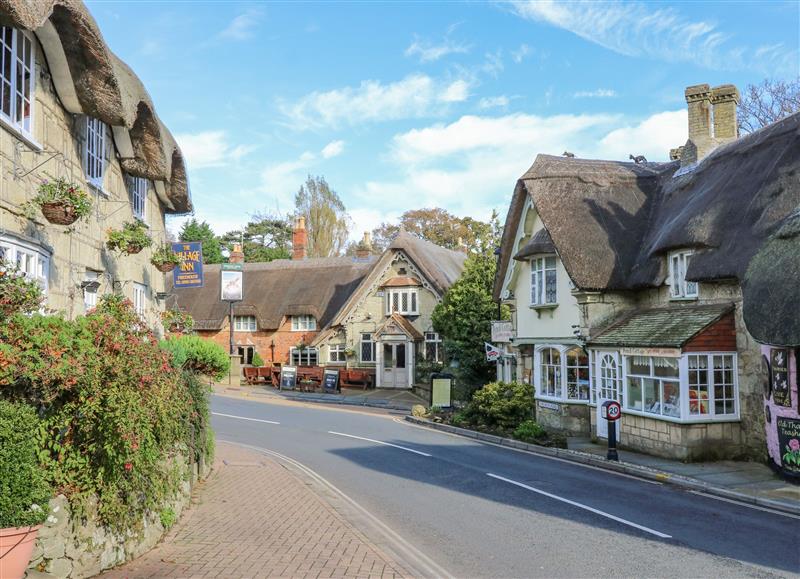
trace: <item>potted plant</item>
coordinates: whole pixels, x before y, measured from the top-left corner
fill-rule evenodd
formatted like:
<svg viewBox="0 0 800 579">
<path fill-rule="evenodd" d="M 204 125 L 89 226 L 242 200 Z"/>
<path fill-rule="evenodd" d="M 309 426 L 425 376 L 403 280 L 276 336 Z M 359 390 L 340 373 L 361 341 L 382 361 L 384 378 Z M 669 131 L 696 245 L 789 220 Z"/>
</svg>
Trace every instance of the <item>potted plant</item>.
<svg viewBox="0 0 800 579">
<path fill-rule="evenodd" d="M 169 244 L 161 244 L 152 254 L 150 262 L 162 273 L 168 273 L 181 263 L 181 259 L 177 255 Z"/>
<path fill-rule="evenodd" d="M 194 324 L 194 321 L 191 315 L 178 309 L 171 310 L 165 310 L 161 315 L 162 322 L 166 330 L 171 333 L 186 333 L 191 332 Z"/>
<path fill-rule="evenodd" d="M 40 467 L 38 456 L 39 448 L 38 439 L 39 420 L 33 407 L 26 404 L 16 404 L 0 399 L 0 472 L 4 473 L 0 479 L 0 558 L 3 579 L 19 579 L 23 577 L 28 566 L 38 531 L 48 514 L 51 491 Z"/>
<path fill-rule="evenodd" d="M 89 215 L 91 211 L 91 199 L 89 195 L 75 184 L 61 178 L 51 181 L 45 180 L 39 185 L 36 196 L 29 203 L 39 207 L 42 213 L 50 223 L 61 225 L 71 225 L 76 221 Z"/>
<path fill-rule="evenodd" d="M 123 223 L 123 229 L 110 229 L 107 233 L 107 246 L 110 250 L 130 254 L 138 254 L 143 248 L 152 246 L 152 240 L 147 232 L 147 227 L 141 220 L 134 220 L 136 221 Z"/>
</svg>

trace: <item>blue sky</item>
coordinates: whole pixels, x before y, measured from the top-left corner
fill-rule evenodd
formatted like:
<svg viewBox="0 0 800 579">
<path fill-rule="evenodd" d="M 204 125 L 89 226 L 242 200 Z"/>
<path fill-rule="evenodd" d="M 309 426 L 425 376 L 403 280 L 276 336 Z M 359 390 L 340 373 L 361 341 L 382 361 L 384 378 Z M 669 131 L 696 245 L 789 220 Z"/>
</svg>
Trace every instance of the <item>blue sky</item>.
<svg viewBox="0 0 800 579">
<path fill-rule="evenodd" d="M 343 199 L 353 219 L 351 238 L 412 208 L 441 206 L 454 213 L 486 220 L 494 207 L 504 214 L 517 178 L 529 167 L 537 153 L 561 154 L 566 149 L 582 157 L 625 159 L 633 152 L 658 161 L 687 139 L 683 88 L 696 83 L 748 85 L 769 78 L 797 77 L 800 11 L 798 2 L 566 2 L 415 3 L 405 2 L 228 2 L 88 1 L 110 47 L 137 72 L 152 96 L 161 118 L 177 138 L 187 158 L 196 216 L 211 223 L 218 234 L 242 226 L 254 211 L 290 213 L 294 195 L 307 174 L 324 175 Z"/>
</svg>

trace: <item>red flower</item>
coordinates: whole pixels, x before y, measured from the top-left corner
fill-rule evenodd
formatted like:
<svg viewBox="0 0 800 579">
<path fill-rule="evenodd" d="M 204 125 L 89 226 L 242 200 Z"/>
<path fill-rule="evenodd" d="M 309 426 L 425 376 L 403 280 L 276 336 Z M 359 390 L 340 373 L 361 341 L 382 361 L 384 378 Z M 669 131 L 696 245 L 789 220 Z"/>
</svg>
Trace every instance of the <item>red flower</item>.
<svg viewBox="0 0 800 579">
<path fill-rule="evenodd" d="M 133 467 L 132 463 L 130 462 L 126 462 L 124 466 L 125 470 L 127 471 L 131 471 Z"/>
</svg>

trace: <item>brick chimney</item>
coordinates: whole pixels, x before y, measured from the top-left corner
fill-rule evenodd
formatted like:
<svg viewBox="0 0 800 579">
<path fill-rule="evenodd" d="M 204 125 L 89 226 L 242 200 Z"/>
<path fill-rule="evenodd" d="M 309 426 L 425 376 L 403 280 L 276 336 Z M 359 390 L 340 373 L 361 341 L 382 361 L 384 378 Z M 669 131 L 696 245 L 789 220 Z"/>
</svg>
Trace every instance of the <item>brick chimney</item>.
<svg viewBox="0 0 800 579">
<path fill-rule="evenodd" d="M 232 251 L 230 253 L 228 260 L 229 263 L 244 263 L 244 254 L 242 250 L 242 246 L 239 244 L 234 244 Z"/>
<path fill-rule="evenodd" d="M 740 98 L 737 88 L 730 83 L 712 88 L 707 84 L 689 86 L 685 90 L 685 96 L 688 107 L 688 119 L 689 139 L 681 150 L 676 149 L 670 152 L 670 156 L 680 156 L 681 166 L 689 165 L 700 161 L 718 146 L 736 140 L 738 136 L 737 106 Z"/>
<path fill-rule="evenodd" d="M 362 241 L 358 245 L 356 249 L 356 257 L 359 259 L 366 259 L 370 256 L 372 248 L 371 235 L 369 231 L 364 232 Z"/>
<path fill-rule="evenodd" d="M 723 144 L 737 139 L 739 135 L 738 126 L 737 107 L 740 100 L 740 95 L 738 89 L 733 84 L 725 84 L 713 88 L 711 99 L 713 111 L 714 137 L 717 145 Z"/>
<path fill-rule="evenodd" d="M 298 216 L 295 220 L 292 236 L 292 246 L 293 250 L 292 255 L 292 260 L 301 260 L 307 258 L 307 231 L 305 225 L 305 218 L 302 216 Z"/>
</svg>

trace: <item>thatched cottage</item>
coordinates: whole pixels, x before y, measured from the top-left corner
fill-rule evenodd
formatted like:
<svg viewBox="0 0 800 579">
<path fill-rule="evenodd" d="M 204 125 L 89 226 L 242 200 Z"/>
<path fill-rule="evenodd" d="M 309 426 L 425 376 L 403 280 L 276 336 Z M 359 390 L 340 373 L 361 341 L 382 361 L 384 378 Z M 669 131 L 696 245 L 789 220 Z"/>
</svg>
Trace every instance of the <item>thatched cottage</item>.
<svg viewBox="0 0 800 579">
<path fill-rule="evenodd" d="M 5 64 L 0 71 L 0 158 L 3 168 L 0 189 L 0 254 L 45 288 L 48 307 L 76 316 L 95 305 L 98 293 L 118 291 L 132 299 L 138 311 L 152 324 L 158 323 L 161 304 L 156 298 L 165 288 L 164 276 L 149 263 L 150 249 L 135 255 L 117 255 L 106 250 L 106 230 L 136 219 L 144 221 L 156 243 L 165 239 L 164 214 L 184 214 L 192 209 L 183 156 L 170 133 L 157 116 L 151 98 L 136 75 L 110 51 L 88 9 L 79 1 L 41 1 L 1 0 L 0 5 L 0 51 Z M 49 224 L 39 212 L 32 218 L 27 218 L 22 206 L 33 197 L 42 181 L 62 178 L 89 192 L 93 202 L 91 216 L 68 227 Z"/>
<path fill-rule="evenodd" d="M 598 417 L 598 407 L 609 398 L 622 403 L 621 446 L 676 458 L 762 457 L 765 448 L 761 350 L 741 317 L 745 273 L 754 256 L 800 203 L 800 114 L 740 138 L 735 116 L 738 93 L 734 87 L 699 85 L 686 90 L 689 113 L 689 142 L 672 152 L 673 162 L 664 163 L 599 161 L 541 155 L 517 183 L 506 223 L 494 295 L 513 308 L 513 373 L 535 384 L 538 419 L 548 426 L 578 435 L 607 436 L 607 423 Z M 781 304 L 798 304 L 797 285 L 782 276 L 771 290 Z"/>
</svg>

